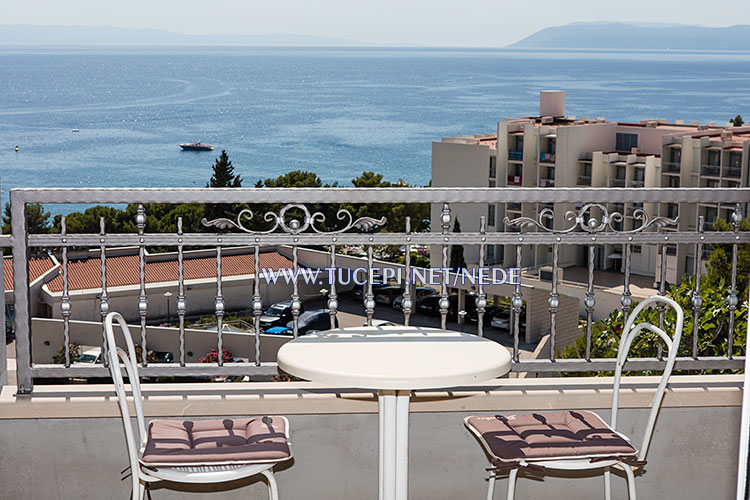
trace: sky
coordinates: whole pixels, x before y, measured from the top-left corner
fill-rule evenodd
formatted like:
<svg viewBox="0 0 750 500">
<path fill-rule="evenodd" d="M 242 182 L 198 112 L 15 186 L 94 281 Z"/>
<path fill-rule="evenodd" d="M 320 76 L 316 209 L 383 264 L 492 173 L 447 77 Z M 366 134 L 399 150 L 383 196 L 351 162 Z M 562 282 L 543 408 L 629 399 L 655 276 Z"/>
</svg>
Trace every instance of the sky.
<svg viewBox="0 0 750 500">
<path fill-rule="evenodd" d="M 578 21 L 606 21 L 659 22 L 724 26 L 732 24 L 750 24 L 750 8 L 745 0 L 723 0 L 720 8 L 707 8 L 704 0 L 630 0 L 626 3 L 603 0 L 511 0 L 474 0 L 470 2 L 451 0 L 378 0 L 365 2 L 360 0 L 129 0 L 8 0 L 3 3 L 0 24 L 70 25 L 103 25 L 133 28 L 153 28 L 188 34 L 241 34 L 245 35 L 290 34 L 316 35 L 389 45 L 404 45 L 498 47 L 512 43 L 543 28 Z"/>
</svg>

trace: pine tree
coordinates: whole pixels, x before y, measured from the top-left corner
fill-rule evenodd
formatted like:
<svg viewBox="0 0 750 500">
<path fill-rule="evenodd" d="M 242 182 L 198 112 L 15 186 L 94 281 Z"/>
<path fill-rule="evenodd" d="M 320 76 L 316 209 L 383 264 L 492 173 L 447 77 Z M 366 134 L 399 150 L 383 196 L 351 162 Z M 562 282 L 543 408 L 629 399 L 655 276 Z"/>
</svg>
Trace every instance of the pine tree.
<svg viewBox="0 0 750 500">
<path fill-rule="evenodd" d="M 215 162 L 213 169 L 213 174 L 209 182 L 206 187 L 216 188 L 219 187 L 241 187 L 242 179 L 239 175 L 234 175 L 234 168 L 225 150 L 222 151 L 219 158 Z"/>
<path fill-rule="evenodd" d="M 209 182 L 205 187 L 214 188 L 236 188 L 241 187 L 242 179 L 239 175 L 234 175 L 234 168 L 225 150 L 222 150 L 219 158 L 217 158 L 213 167 L 213 174 Z M 207 204 L 204 210 L 205 217 L 209 220 L 226 217 L 227 218 L 233 219 L 242 207 L 229 204 Z"/>
<path fill-rule="evenodd" d="M 743 119 L 742 119 L 741 115 L 738 115 L 734 118 L 729 120 L 729 122 L 733 124 L 735 127 L 739 127 L 743 125 L 744 123 Z"/>
</svg>

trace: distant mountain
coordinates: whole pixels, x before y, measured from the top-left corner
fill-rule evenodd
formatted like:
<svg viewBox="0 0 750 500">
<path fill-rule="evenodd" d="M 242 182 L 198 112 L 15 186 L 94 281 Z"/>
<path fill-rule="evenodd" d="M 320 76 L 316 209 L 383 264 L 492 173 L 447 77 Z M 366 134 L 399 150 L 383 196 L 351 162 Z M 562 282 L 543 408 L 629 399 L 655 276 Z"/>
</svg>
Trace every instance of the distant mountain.
<svg viewBox="0 0 750 500">
<path fill-rule="evenodd" d="M 295 34 L 244 35 L 222 34 L 198 35 L 184 34 L 155 29 L 140 29 L 105 26 L 49 26 L 27 25 L 0 25 L 0 45 L 11 46 L 30 45 L 36 46 L 79 45 L 277 45 L 360 46 L 369 44 L 359 41 L 313 35 Z"/>
<path fill-rule="evenodd" d="M 538 48 L 551 49 L 560 48 L 605 49 L 650 49 L 699 50 L 748 50 L 750 46 L 750 25 L 738 25 L 719 28 L 677 24 L 646 23 L 596 22 L 576 23 L 543 29 L 509 46 L 515 48 Z"/>
</svg>

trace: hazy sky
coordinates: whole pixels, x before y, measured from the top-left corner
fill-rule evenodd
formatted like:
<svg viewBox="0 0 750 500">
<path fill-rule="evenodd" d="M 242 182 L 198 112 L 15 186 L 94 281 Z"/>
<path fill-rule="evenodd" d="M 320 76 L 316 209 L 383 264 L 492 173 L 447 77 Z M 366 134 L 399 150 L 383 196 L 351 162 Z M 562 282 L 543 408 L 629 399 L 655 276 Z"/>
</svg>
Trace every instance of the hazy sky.
<svg viewBox="0 0 750 500">
<path fill-rule="evenodd" d="M 3 2 L 0 24 L 78 25 L 107 25 L 123 27 L 155 28 L 190 34 L 228 33 L 233 34 L 309 34 L 351 39 L 381 44 L 413 44 L 439 46 L 503 46 L 545 27 L 577 21 L 611 21 L 662 22 L 724 26 L 732 24 L 750 24 L 750 10 L 747 0 L 726 0 L 714 5 L 695 0 L 631 0 L 627 2 L 614 2 L 610 0 L 475 0 L 471 1 L 443 0 L 278 0 L 272 1 L 238 0 L 10 0 Z"/>
</svg>

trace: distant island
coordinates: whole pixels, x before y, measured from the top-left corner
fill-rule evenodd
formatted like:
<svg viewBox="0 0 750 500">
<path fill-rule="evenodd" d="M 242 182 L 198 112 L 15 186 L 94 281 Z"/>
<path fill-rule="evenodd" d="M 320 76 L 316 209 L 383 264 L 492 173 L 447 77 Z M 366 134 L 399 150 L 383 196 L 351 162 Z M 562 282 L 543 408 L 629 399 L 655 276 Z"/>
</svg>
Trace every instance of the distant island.
<svg viewBox="0 0 750 500">
<path fill-rule="evenodd" d="M 608 22 L 578 22 L 555 27 L 545 28 L 509 46 L 513 48 L 556 49 L 629 49 L 686 50 L 750 50 L 750 25 L 738 25 L 726 27 L 710 27 L 676 24 Z"/>
<path fill-rule="evenodd" d="M 0 25 L 0 46 L 66 46 L 89 45 L 124 45 L 135 46 L 158 45 L 280 45 L 349 46 L 364 46 L 369 44 L 360 41 L 313 35 L 295 34 L 244 35 L 222 34 L 192 35 L 156 29 L 142 29 L 107 26 L 51 26 L 29 25 Z"/>
</svg>

